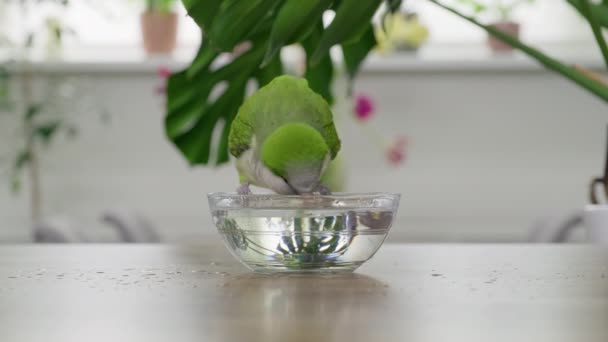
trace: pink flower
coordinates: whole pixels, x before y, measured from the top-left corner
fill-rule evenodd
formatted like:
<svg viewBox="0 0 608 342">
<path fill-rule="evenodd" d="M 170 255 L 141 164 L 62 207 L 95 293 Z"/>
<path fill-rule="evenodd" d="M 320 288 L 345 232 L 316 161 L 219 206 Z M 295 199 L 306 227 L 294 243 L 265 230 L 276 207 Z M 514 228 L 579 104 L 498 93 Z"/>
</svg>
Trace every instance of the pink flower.
<svg viewBox="0 0 608 342">
<path fill-rule="evenodd" d="M 362 121 L 366 121 L 372 117 L 374 110 L 374 105 L 372 99 L 365 95 L 361 94 L 356 96 L 355 101 L 354 113 L 357 119 Z"/>
<path fill-rule="evenodd" d="M 404 136 L 398 136 L 389 146 L 386 151 L 386 156 L 389 163 L 395 166 L 397 166 L 403 162 L 406 158 L 406 149 L 408 142 L 407 138 Z"/>
<path fill-rule="evenodd" d="M 164 66 L 160 66 L 157 71 L 158 76 L 163 79 L 167 79 L 170 77 L 171 73 L 171 72 L 168 67 Z"/>
</svg>

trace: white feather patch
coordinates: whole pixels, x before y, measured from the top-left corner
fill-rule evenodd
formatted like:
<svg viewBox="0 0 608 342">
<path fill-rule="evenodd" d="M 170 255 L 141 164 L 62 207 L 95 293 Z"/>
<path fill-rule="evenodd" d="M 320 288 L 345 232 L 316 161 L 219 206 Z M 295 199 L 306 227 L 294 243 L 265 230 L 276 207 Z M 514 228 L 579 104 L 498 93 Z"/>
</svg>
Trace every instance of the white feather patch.
<svg viewBox="0 0 608 342">
<path fill-rule="evenodd" d="M 298 165 L 297 167 L 289 168 L 286 171 L 286 178 L 289 185 L 296 191 L 301 194 L 312 193 L 319 188 L 320 178 L 328 167 L 331 157 L 328 152 L 322 163 L 312 161 L 309 166 Z"/>
<path fill-rule="evenodd" d="M 259 151 L 255 137 L 253 137 L 248 150 L 242 153 L 236 161 L 236 166 L 239 171 L 251 184 L 270 189 L 279 194 L 294 194 L 295 192 L 284 179 L 276 175 L 268 168 L 263 164 L 259 155 Z"/>
</svg>

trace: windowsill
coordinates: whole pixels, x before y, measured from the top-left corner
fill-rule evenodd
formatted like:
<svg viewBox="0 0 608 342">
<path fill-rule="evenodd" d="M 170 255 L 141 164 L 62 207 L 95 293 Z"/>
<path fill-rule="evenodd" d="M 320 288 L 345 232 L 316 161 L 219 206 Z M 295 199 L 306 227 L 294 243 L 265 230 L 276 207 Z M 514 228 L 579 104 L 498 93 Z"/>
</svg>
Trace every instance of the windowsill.
<svg viewBox="0 0 608 342">
<path fill-rule="evenodd" d="M 375 53 L 370 56 L 363 67 L 363 72 L 377 73 L 392 72 L 439 72 L 462 71 L 511 71 L 544 70 L 537 62 L 519 52 L 495 55 L 484 45 L 466 45 L 464 46 L 427 46 L 414 53 L 397 53 L 386 56 Z M 173 70 L 178 70 L 187 66 L 197 50 L 195 46 L 178 48 L 172 56 L 147 57 L 140 47 L 99 46 L 92 47 L 66 48 L 60 59 L 35 59 L 31 65 L 32 71 L 43 73 L 155 73 L 161 65 Z M 545 44 L 542 50 L 569 64 L 577 64 L 592 69 L 604 69 L 603 62 L 596 47 L 588 44 Z M 295 65 L 298 51 L 290 51 L 283 56 L 287 64 Z M 17 72 L 21 68 L 17 65 L 12 68 Z M 338 52 L 334 57 L 341 57 Z"/>
</svg>

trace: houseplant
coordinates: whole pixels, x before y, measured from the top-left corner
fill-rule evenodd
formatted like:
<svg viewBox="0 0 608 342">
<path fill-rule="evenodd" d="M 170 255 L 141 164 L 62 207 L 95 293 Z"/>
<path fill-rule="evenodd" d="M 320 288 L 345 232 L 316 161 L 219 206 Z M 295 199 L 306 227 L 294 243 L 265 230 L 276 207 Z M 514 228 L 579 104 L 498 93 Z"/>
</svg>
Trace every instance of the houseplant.
<svg viewBox="0 0 608 342">
<path fill-rule="evenodd" d="M 303 2 L 299 0 L 242 2 L 238 0 L 183 0 L 188 13 L 207 34 L 193 62 L 186 69 L 172 75 L 168 80 L 166 128 L 167 135 L 192 165 L 222 164 L 228 161 L 227 140 L 231 122 L 246 93 L 246 87 L 253 81 L 259 87 L 283 73 L 283 65 L 278 53 L 284 45 L 300 44 L 306 53 L 306 68 L 303 74 L 308 80 L 311 88 L 331 102 L 333 98 L 332 85 L 335 67 L 327 52 L 333 45 L 340 45 L 343 55 L 344 67 L 350 80 L 354 79 L 361 64 L 376 43 L 370 21 L 382 2 L 378 0 L 363 3 L 355 0 L 327 1 L 319 0 Z M 608 83 L 604 76 L 580 66 L 567 65 L 524 43 L 514 36 L 436 0 L 428 0 L 483 29 L 490 35 L 530 56 L 548 69 L 558 73 L 608 103 Z M 589 25 L 608 68 L 608 48 L 601 31 L 608 26 L 608 0 L 593 3 L 589 0 L 567 0 L 579 12 Z M 226 60 L 224 54 L 243 42 L 248 42 L 249 49 Z M 323 26 L 322 17 L 325 10 L 335 10 L 335 17 L 328 26 Z M 400 7 L 401 1 L 388 0 L 386 13 L 395 13 Z M 606 191 L 608 187 L 608 175 L 600 179 Z"/>
<path fill-rule="evenodd" d="M 176 0 L 146 0 L 145 3 L 146 6 L 144 11 L 141 15 L 141 25 L 143 44 L 145 51 L 149 54 L 166 54 L 170 53 L 175 49 L 177 36 L 177 26 L 178 20 L 177 15 L 173 9 Z"/>
<path fill-rule="evenodd" d="M 460 17 L 485 31 L 505 43 L 519 50 L 538 62 L 544 67 L 557 73 L 580 86 L 594 95 L 608 103 L 608 81 L 600 74 L 579 65 L 568 65 L 521 41 L 517 38 L 503 32 L 490 25 L 484 24 L 475 18 L 467 15 L 452 7 L 446 5 L 436 0 L 427 0 Z M 588 24 L 597 44 L 607 69 L 608 69 L 608 46 L 601 30 L 608 28 L 608 1 L 604 0 L 600 3 L 594 3 L 589 0 L 565 0 L 577 11 L 578 11 Z"/>
<path fill-rule="evenodd" d="M 458 2 L 468 7 L 474 12 L 475 16 L 489 16 L 493 22 L 489 26 L 515 37 L 519 37 L 520 31 L 520 24 L 514 21 L 512 17 L 513 11 L 522 5 L 534 2 L 536 0 L 458 0 Z M 490 48 L 496 52 L 507 52 L 513 49 L 510 45 L 500 40 L 489 34 L 487 42 Z"/>
<path fill-rule="evenodd" d="M 260 87 L 283 72 L 283 65 L 278 53 L 283 46 L 294 43 L 302 46 L 306 54 L 306 68 L 303 75 L 308 81 L 312 89 L 319 93 L 331 103 L 333 99 L 332 84 L 334 77 L 334 65 L 328 54 L 329 48 L 334 45 L 340 45 L 343 55 L 344 68 L 350 80 L 354 79 L 361 64 L 376 43 L 371 20 L 383 1 L 379 0 L 366 2 L 364 6 L 356 0 L 331 1 L 321 0 L 301 2 L 308 5 L 306 10 L 293 10 L 287 5 L 298 1 L 252 1 L 245 4 L 236 0 L 183 0 L 188 13 L 207 34 L 203 39 L 199 50 L 191 64 L 185 69 L 170 76 L 167 85 L 165 128 L 168 137 L 192 165 L 222 164 L 228 161 L 227 141 L 230 124 L 246 93 L 246 87 L 251 79 Z M 481 28 L 494 37 L 526 54 L 548 69 L 556 72 L 608 103 L 608 83 L 601 76 L 581 66 L 567 65 L 522 42 L 518 39 L 436 0 L 428 0 Z M 608 49 L 600 29 L 608 27 L 608 1 L 593 4 L 588 0 L 566 0 L 587 19 L 608 66 Z M 250 42 L 249 50 L 228 60 L 221 59 L 222 52 L 230 52 L 236 45 L 246 41 Z M 323 27 L 322 15 L 325 10 L 334 10 L 337 14 L 329 26 Z M 387 0 L 386 5 L 387 13 L 394 13 L 401 8 L 401 0 Z M 212 139 L 217 126 L 221 131 L 218 139 Z M 286 25 L 278 34 L 275 27 Z"/>
<path fill-rule="evenodd" d="M 378 42 L 378 50 L 382 53 L 390 53 L 394 51 L 401 52 L 415 52 L 427 41 L 429 34 L 428 28 L 420 21 L 416 12 L 403 10 L 392 14 L 387 14 L 379 25 L 375 29 L 376 38 Z"/>
<path fill-rule="evenodd" d="M 363 60 L 377 44 L 371 19 L 383 0 L 368 1 L 364 4 L 353 0 L 340 2 L 327 0 L 303 1 L 291 0 L 285 1 L 185 0 L 184 5 L 189 14 L 205 33 L 198 52 L 190 66 L 179 72 L 173 74 L 168 78 L 165 126 L 166 134 L 192 165 L 222 164 L 229 161 L 227 146 L 230 125 L 246 94 L 246 86 L 253 80 L 260 88 L 285 70 L 279 52 L 284 45 L 299 44 L 306 53 L 304 75 L 312 89 L 321 95 L 331 104 L 333 100 L 332 86 L 335 67 L 328 53 L 330 47 L 337 44 L 341 46 L 344 57 L 344 68 L 350 80 L 354 79 Z M 225 61 L 225 53 L 231 53 L 234 47 L 244 42 L 250 42 L 248 50 Z M 336 10 L 336 16 L 331 25 L 325 28 L 321 16 L 327 10 Z M 388 12 L 394 12 L 399 9 L 401 1 L 389 1 Z M 212 139 L 214 128 L 222 126 L 218 139 Z M 219 88 L 224 92 L 213 91 Z"/>
<path fill-rule="evenodd" d="M 6 155 L 0 156 L 0 168 L 9 175 L 11 188 L 14 193 L 19 192 L 25 177 L 30 201 L 30 220 L 34 224 L 43 219 L 43 191 L 40 159 L 50 145 L 60 136 L 73 139 L 78 133 L 78 126 L 72 116 L 83 115 L 74 108 L 84 103 L 85 99 L 81 89 L 74 84 L 73 78 L 53 75 L 44 78 L 47 86 L 36 86 L 34 79 L 36 75 L 32 67 L 31 57 L 33 49 L 40 44 L 53 45 L 53 49 L 60 47 L 62 37 L 67 33 L 75 33 L 58 21 L 54 15 L 41 16 L 45 24 L 44 29 L 26 31 L 22 40 L 0 42 L 8 45 L 12 53 L 5 59 L 0 59 L 0 116 L 5 124 L 11 120 L 11 125 L 16 127 L 15 141 L 10 144 L 11 148 Z M 16 2 L 22 15 L 19 19 L 24 22 L 31 21 L 31 8 L 44 2 L 54 5 L 59 12 L 66 9 L 70 2 L 62 0 L 49 0 L 45 1 L 34 0 Z M 103 120 L 108 117 L 103 108 L 100 113 Z M 38 80 L 38 85 L 45 84 Z M 43 36 L 47 36 L 46 42 Z"/>
</svg>

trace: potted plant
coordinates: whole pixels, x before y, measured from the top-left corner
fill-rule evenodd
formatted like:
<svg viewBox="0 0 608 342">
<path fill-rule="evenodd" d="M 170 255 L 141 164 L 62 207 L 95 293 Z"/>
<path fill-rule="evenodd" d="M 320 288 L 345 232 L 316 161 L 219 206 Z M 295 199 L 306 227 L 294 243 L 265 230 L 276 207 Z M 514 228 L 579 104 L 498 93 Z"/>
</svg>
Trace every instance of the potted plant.
<svg viewBox="0 0 608 342">
<path fill-rule="evenodd" d="M 146 0 L 146 6 L 145 10 L 141 15 L 141 26 L 144 50 L 149 54 L 169 54 L 175 49 L 177 33 L 177 15 L 173 8 L 176 0 Z"/>
<path fill-rule="evenodd" d="M 521 5 L 534 2 L 534 0 L 457 0 L 461 3 L 468 6 L 472 9 L 476 16 L 487 15 L 494 19 L 490 26 L 513 37 L 518 38 L 520 33 L 520 24 L 516 22 L 512 19 L 512 14 L 515 9 Z M 487 42 L 492 51 L 497 52 L 508 52 L 512 51 L 512 46 L 496 38 L 492 35 L 488 34 Z"/>
<path fill-rule="evenodd" d="M 69 77 L 60 77 L 56 75 L 45 77 L 49 87 L 36 87 L 35 80 L 38 76 L 33 68 L 30 59 L 32 52 L 37 45 L 46 44 L 47 57 L 57 57 L 61 50 L 63 38 L 66 34 L 77 34 L 59 19 L 71 2 L 65 1 L 46 1 L 49 5 L 54 5 L 53 14 L 41 16 L 38 12 L 32 10 L 45 1 L 32 0 L 14 2 L 21 15 L 20 22 L 33 22 L 37 19 L 42 19 L 44 30 L 25 30 L 22 40 L 16 39 L 10 40 L 0 34 L 0 48 L 7 46 L 14 52 L 6 57 L 0 56 L 0 116 L 8 115 L 16 124 L 19 140 L 13 142 L 0 156 L 0 173 L 9 175 L 11 190 L 16 193 L 20 190 L 25 177 L 30 198 L 30 218 L 33 225 L 43 219 L 43 190 L 41 172 L 40 157 L 49 145 L 62 133 L 67 138 L 74 138 L 78 133 L 78 127 L 75 121 L 70 119 L 68 115 L 81 115 L 73 110 L 67 110 L 67 105 L 76 106 L 83 98 Z M 0 3 L 0 14 L 4 13 Z"/>
<path fill-rule="evenodd" d="M 410 11 L 401 11 L 393 14 L 387 13 L 380 24 L 375 26 L 375 33 L 379 51 L 385 54 L 389 54 L 393 52 L 415 52 L 427 41 L 429 34 L 428 28 L 419 19 L 417 13 Z"/>
</svg>

